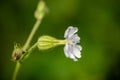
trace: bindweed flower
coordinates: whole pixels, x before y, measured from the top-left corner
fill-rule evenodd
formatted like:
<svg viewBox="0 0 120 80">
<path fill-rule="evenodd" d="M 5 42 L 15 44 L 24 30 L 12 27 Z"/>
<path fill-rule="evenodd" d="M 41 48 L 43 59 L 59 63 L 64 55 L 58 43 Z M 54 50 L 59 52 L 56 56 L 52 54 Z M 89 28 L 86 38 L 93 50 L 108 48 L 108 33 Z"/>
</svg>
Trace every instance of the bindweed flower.
<svg viewBox="0 0 120 80">
<path fill-rule="evenodd" d="M 82 47 L 76 43 L 79 43 L 80 42 L 80 38 L 76 33 L 78 30 L 78 28 L 76 27 L 69 26 L 65 32 L 64 37 L 64 39 L 65 37 L 67 41 L 66 42 L 66 46 L 65 44 L 64 50 L 66 57 L 73 59 L 75 61 L 77 61 L 77 58 L 81 58 L 81 52 L 80 52 L 82 49 Z"/>
<path fill-rule="evenodd" d="M 78 29 L 77 27 L 73 27 L 72 26 L 68 27 L 68 28 L 65 32 L 64 36 L 65 40 L 59 40 L 53 37 L 49 36 L 42 36 L 38 39 L 37 46 L 40 50 L 45 50 L 61 45 L 65 45 L 64 49 L 65 55 L 65 56 L 74 60 L 75 61 L 77 61 L 77 58 L 81 58 L 81 53 L 82 47 L 79 45 L 78 44 L 80 41 L 80 37 L 75 33 L 79 30 Z"/>
</svg>

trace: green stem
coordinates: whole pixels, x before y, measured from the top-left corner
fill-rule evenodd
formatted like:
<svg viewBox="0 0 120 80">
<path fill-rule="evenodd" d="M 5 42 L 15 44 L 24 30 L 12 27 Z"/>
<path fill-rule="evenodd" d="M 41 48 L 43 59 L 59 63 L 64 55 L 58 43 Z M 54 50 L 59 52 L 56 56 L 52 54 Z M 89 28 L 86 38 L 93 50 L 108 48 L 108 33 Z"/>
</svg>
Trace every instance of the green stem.
<svg viewBox="0 0 120 80">
<path fill-rule="evenodd" d="M 24 46 L 23 45 L 23 49 L 25 52 L 27 48 L 28 48 L 31 41 L 35 33 L 39 26 L 41 22 L 41 20 L 37 20 L 29 36 Z"/>
<path fill-rule="evenodd" d="M 33 46 L 28 49 L 22 60 L 26 59 L 27 58 L 28 58 L 32 51 L 36 48 L 38 43 L 35 43 Z"/>
<path fill-rule="evenodd" d="M 33 27 L 33 28 L 25 44 L 22 49 L 25 52 L 21 57 L 21 59 L 25 57 L 27 57 L 25 56 L 30 54 L 31 53 L 27 53 L 29 51 L 32 51 L 33 49 L 36 45 L 37 44 L 34 45 L 29 49 L 28 48 L 29 48 L 30 43 L 32 39 L 40 24 L 44 16 L 45 12 L 45 3 L 42 1 L 40 1 L 37 8 L 35 12 L 35 17 L 37 20 L 34 26 Z M 17 75 L 20 68 L 20 64 L 21 66 L 20 61 L 17 61 L 15 69 L 13 76 L 13 80 L 16 80 Z M 27 48 L 29 50 L 28 51 L 27 51 Z"/>
<path fill-rule="evenodd" d="M 67 43 L 67 40 L 57 40 L 57 44 L 59 45 L 63 45 Z"/>
<path fill-rule="evenodd" d="M 23 51 L 26 51 L 27 50 L 32 39 L 35 33 L 39 26 L 41 22 L 41 20 L 37 20 L 34 26 L 33 27 L 33 28 L 24 46 L 23 47 Z M 16 80 L 17 75 L 20 68 L 20 64 L 21 65 L 19 61 L 16 63 L 16 65 L 15 70 L 13 74 L 13 79 L 11 80 Z M 24 56 L 25 55 L 21 56 L 24 57 Z"/>
<path fill-rule="evenodd" d="M 34 49 L 35 49 L 38 43 L 36 42 L 33 46 L 29 48 L 27 52 L 28 52 L 28 54 L 32 52 L 33 50 Z"/>
<path fill-rule="evenodd" d="M 17 62 L 16 65 L 13 75 L 13 76 L 12 80 L 16 80 L 17 75 L 20 68 L 21 64 L 20 62 Z"/>
</svg>

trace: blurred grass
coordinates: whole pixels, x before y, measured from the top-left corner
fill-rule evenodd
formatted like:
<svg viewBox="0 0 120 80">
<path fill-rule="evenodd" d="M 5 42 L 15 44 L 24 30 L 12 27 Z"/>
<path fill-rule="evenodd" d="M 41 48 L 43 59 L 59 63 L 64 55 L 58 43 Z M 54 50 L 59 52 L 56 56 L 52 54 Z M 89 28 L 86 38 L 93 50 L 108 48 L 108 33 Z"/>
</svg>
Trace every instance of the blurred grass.
<svg viewBox="0 0 120 80">
<path fill-rule="evenodd" d="M 25 62 L 24 62 L 18 75 L 18 80 L 73 80 L 119 80 L 120 78 L 120 59 L 119 61 L 120 53 L 120 9 L 119 11 L 120 5 L 120 1 L 114 0 L 96 0 L 98 1 L 92 0 L 55 0 L 45 0 L 46 4 L 48 5 L 49 11 L 49 12 L 43 20 L 41 25 L 36 33 L 36 34 L 31 44 L 33 44 L 37 40 L 39 36 L 44 35 L 50 35 L 59 39 L 63 39 L 64 32 L 67 27 L 71 25 L 76 26 L 80 29 L 78 33 L 81 38 L 81 40 L 80 44 L 81 44 L 83 48 L 82 53 L 82 58 L 77 62 L 73 62 L 72 60 L 68 59 L 64 56 L 63 47 L 63 46 L 58 47 L 47 51 L 38 51 L 37 48 Z M 34 11 L 36 8 L 38 0 L 10 0 L 12 1 L 6 0 L 1 0 L 0 3 L 0 45 L 1 43 L 0 50 L 0 80 L 10 80 L 14 69 L 15 63 L 11 61 L 11 55 L 13 48 L 13 44 L 14 42 L 18 42 L 22 45 L 24 44 L 30 32 L 35 21 L 34 16 Z"/>
</svg>

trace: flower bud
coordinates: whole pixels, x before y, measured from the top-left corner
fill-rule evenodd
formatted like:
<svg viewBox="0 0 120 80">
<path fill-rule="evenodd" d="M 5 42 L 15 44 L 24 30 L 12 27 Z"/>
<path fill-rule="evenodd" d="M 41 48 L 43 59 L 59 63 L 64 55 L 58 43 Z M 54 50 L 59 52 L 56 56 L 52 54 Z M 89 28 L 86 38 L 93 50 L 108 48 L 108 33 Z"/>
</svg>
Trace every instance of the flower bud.
<svg viewBox="0 0 120 80">
<path fill-rule="evenodd" d="M 14 50 L 12 55 L 12 59 L 15 61 L 19 60 L 24 52 L 23 51 L 19 45 L 17 44 L 14 45 Z"/>
<path fill-rule="evenodd" d="M 39 20 L 43 18 L 45 14 L 46 10 L 46 6 L 44 1 L 41 0 L 38 4 L 37 8 L 35 12 L 35 18 Z"/>
<path fill-rule="evenodd" d="M 58 45 L 57 43 L 57 39 L 50 36 L 41 36 L 38 40 L 38 44 L 37 45 L 40 50 L 46 50 L 54 47 Z"/>
</svg>

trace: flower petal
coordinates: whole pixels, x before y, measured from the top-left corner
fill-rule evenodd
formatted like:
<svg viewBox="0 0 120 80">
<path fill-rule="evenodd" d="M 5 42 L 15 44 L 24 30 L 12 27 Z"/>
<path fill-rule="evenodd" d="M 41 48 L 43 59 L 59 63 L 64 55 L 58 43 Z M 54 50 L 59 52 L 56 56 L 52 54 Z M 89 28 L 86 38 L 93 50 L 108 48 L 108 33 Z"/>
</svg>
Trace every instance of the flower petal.
<svg viewBox="0 0 120 80">
<path fill-rule="evenodd" d="M 70 54 L 68 50 L 70 50 L 67 48 L 69 48 L 67 44 L 66 44 L 64 48 L 64 52 L 66 57 L 69 57 L 69 53 Z"/>
<path fill-rule="evenodd" d="M 64 37 L 65 38 L 69 38 L 73 35 L 78 31 L 78 28 L 76 27 L 69 26 L 65 32 Z"/>
<path fill-rule="evenodd" d="M 67 56 L 75 61 L 77 61 L 77 60 L 74 54 L 74 45 L 69 44 L 68 46 L 68 50 L 69 56 Z"/>
<path fill-rule="evenodd" d="M 74 59 L 72 60 L 77 61 L 77 58 L 73 55 L 75 54 L 70 54 L 69 58 Z"/>
<path fill-rule="evenodd" d="M 78 45 L 76 45 L 76 49 L 77 48 L 81 51 L 82 50 L 82 46 Z"/>
<path fill-rule="evenodd" d="M 72 35 L 70 39 L 71 39 L 73 44 L 76 44 L 80 42 L 80 37 L 76 34 L 74 35 Z"/>
<path fill-rule="evenodd" d="M 80 48 L 76 48 L 79 46 L 75 45 L 74 44 L 73 50 L 73 54 L 76 56 L 74 57 L 81 58 L 81 53 L 79 49 Z"/>
<path fill-rule="evenodd" d="M 82 49 L 83 48 L 79 45 L 76 44 L 80 42 L 80 37 L 75 33 L 79 30 L 78 29 L 77 27 L 69 26 L 65 32 L 64 37 L 64 39 L 65 37 L 68 42 L 66 42 L 66 44 L 64 48 L 64 50 L 66 57 L 73 59 L 75 61 L 77 61 L 77 58 L 81 58 L 81 52 L 80 52 Z"/>
<path fill-rule="evenodd" d="M 64 48 L 64 52 L 66 57 L 67 57 L 74 60 L 74 61 L 78 61 L 77 60 L 74 54 L 73 53 L 73 46 L 71 45 L 66 44 Z"/>
</svg>

